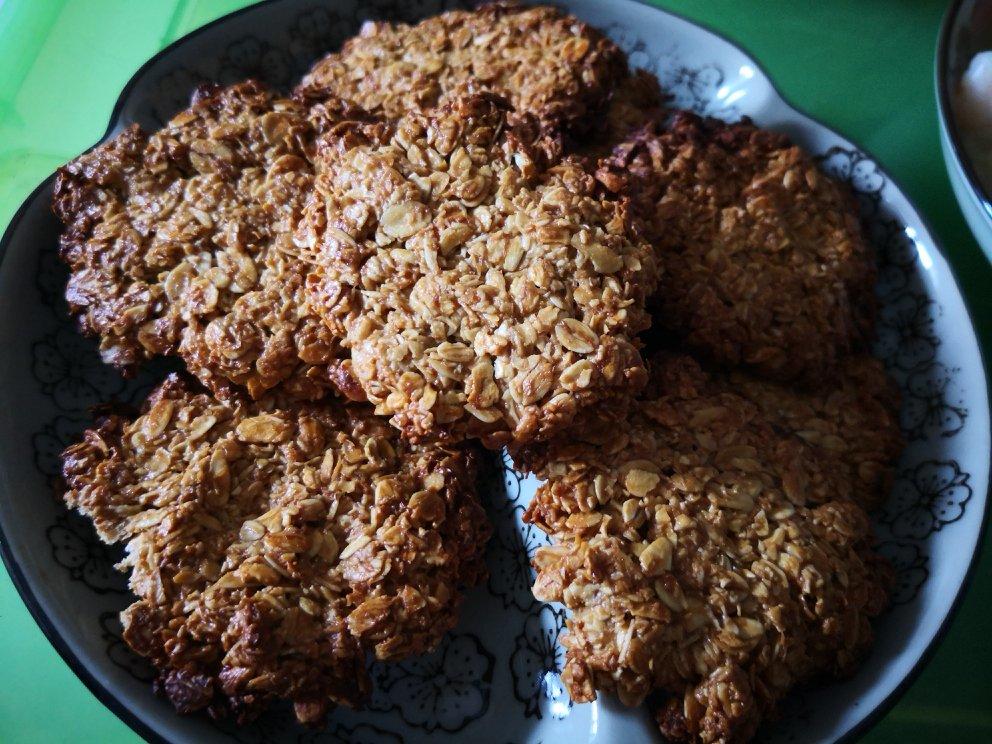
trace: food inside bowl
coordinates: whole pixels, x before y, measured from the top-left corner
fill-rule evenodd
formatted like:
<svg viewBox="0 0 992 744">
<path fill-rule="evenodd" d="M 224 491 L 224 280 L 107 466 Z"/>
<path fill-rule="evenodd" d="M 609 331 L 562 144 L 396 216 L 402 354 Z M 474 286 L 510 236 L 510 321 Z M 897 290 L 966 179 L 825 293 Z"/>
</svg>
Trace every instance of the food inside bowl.
<svg viewBox="0 0 992 744">
<path fill-rule="evenodd" d="M 960 79 L 953 98 L 955 113 L 960 126 L 968 156 L 974 165 L 982 185 L 987 193 L 992 193 L 992 51 L 983 51 L 974 55 Z"/>
</svg>

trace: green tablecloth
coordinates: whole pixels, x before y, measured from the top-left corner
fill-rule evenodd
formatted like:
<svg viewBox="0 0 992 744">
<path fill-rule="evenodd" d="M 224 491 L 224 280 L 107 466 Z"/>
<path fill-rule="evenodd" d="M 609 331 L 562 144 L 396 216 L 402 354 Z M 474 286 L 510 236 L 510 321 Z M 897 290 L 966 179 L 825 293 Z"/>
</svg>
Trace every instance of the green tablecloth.
<svg viewBox="0 0 992 744">
<path fill-rule="evenodd" d="M 747 4 L 726 0 L 661 0 L 658 4 L 706 24 L 741 44 L 761 62 L 789 101 L 853 139 L 877 157 L 909 193 L 931 223 L 962 284 L 985 349 L 992 343 L 992 272 L 968 230 L 954 201 L 940 153 L 932 81 L 934 43 L 945 4 L 939 0 L 836 0 L 830 3 L 775 0 Z M 235 0 L 0 0 L 0 227 L 5 226 L 18 205 L 41 179 L 101 136 L 116 97 L 135 69 L 158 49 L 200 25 L 248 3 Z M 0 568 L 0 742 L 132 742 L 140 739 L 89 693 L 48 644 L 22 604 L 6 573 Z M 992 553 L 986 547 L 967 597 L 941 649 L 904 698 L 866 738 L 866 742 L 992 741 L 992 656 L 987 609 L 992 602 Z"/>
</svg>

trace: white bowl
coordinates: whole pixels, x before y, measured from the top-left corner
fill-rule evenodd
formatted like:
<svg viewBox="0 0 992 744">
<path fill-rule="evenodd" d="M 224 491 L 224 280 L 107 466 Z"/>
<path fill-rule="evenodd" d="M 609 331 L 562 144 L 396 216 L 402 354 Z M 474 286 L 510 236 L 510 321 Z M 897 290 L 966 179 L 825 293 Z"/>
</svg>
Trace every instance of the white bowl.
<svg viewBox="0 0 992 744">
<path fill-rule="evenodd" d="M 953 96 L 962 74 L 974 54 L 992 48 L 992 9 L 981 0 L 955 0 L 947 10 L 941 29 L 936 52 L 935 79 L 941 147 L 954 193 L 969 227 L 988 258 L 992 261 L 992 198 L 979 177 L 953 105 Z M 985 34 L 978 32 L 974 19 L 975 12 L 985 12 Z"/>
</svg>

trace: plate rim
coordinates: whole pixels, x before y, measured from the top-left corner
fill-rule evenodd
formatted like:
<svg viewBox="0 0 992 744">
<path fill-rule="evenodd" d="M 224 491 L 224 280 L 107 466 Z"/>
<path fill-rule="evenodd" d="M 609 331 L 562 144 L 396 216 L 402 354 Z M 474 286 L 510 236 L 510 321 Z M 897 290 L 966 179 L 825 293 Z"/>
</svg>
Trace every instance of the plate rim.
<svg viewBox="0 0 992 744">
<path fill-rule="evenodd" d="M 960 298 L 978 353 L 987 401 L 990 396 L 987 356 L 974 321 L 974 315 L 954 268 L 946 256 L 927 217 L 877 158 L 856 141 L 793 104 L 781 91 L 774 78 L 745 45 L 704 23 L 672 10 L 655 5 L 648 0 L 630 0 L 634 3 L 700 28 L 743 54 L 762 76 L 779 102 L 795 114 L 852 145 L 871 159 L 926 230 L 932 246 L 943 260 Z M 0 557 L 22 601 L 45 637 L 70 669 L 99 701 L 142 738 L 154 744 L 169 744 L 167 740 L 117 697 L 87 666 L 52 624 L 12 552 L 0 519 Z M 875 726 L 897 703 L 918 678 L 946 637 L 973 580 L 986 539 L 992 491 L 992 476 L 986 482 L 982 514 L 975 545 L 955 596 L 939 626 L 910 670 L 886 697 L 835 742 L 841 744 L 856 741 Z M 285 0 L 261 0 L 214 19 L 174 40 L 143 62 L 127 80 L 114 103 L 106 130 L 97 141 L 83 152 L 88 152 L 108 140 L 114 132 L 127 101 L 138 82 L 153 65 L 180 46 L 223 23 L 249 12 Z M 978 197 L 985 193 L 975 187 L 974 174 L 960 156 L 953 122 L 944 116 L 947 92 L 941 76 L 946 70 L 946 47 L 953 19 L 965 0 L 953 0 L 944 17 L 937 46 L 938 115 L 954 134 L 949 138 L 956 157 L 963 167 L 974 195 Z M 28 210 L 54 180 L 56 174 L 52 172 L 33 189 L 14 212 L 0 240 L 0 268 L 7 250 Z M 992 203 L 985 197 L 980 202 L 988 216 L 992 219 Z"/>
<path fill-rule="evenodd" d="M 55 628 L 14 556 L 4 530 L 3 521 L 0 519 L 0 558 L 22 602 L 44 636 L 69 668 L 91 693 L 122 722 L 151 744 L 169 744 L 169 742 L 133 712 L 91 672 L 70 645 L 66 638 Z M 16 232 L 16 228 L 35 201 L 51 185 L 55 177 L 54 172 L 35 187 L 14 214 L 0 241 L 0 267 L 6 255 L 8 246 Z"/>
</svg>

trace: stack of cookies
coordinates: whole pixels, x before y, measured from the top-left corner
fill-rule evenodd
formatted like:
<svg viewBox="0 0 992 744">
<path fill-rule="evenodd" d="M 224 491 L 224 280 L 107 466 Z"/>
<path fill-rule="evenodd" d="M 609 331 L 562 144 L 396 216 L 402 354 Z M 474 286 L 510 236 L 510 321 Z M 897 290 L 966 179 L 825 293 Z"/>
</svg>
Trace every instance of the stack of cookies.
<svg viewBox="0 0 992 744">
<path fill-rule="evenodd" d="M 186 368 L 154 389 L 139 416 L 106 415 L 64 454 L 65 501 L 91 518 L 104 541 L 124 543 L 135 603 L 122 614 L 126 641 L 159 669 L 158 687 L 180 709 L 251 719 L 277 699 L 290 700 L 300 721 L 319 724 L 332 704 L 361 705 L 369 691 L 365 655 L 389 661 L 429 651 L 456 622 L 462 593 L 485 576 L 482 554 L 490 530 L 475 493 L 474 466 L 482 450 L 507 448 L 515 464 L 545 481 L 525 516 L 553 538 L 535 557 L 535 596 L 569 608 L 565 682 L 575 702 L 609 691 L 630 706 L 650 702 L 662 732 L 673 741 L 746 741 L 792 686 L 854 669 L 872 640 L 870 620 L 887 605 L 889 571 L 873 550 L 867 512 L 884 498 L 900 443 L 893 390 L 866 348 L 872 337 L 874 266 L 850 193 L 784 137 L 744 121 L 731 124 L 666 109 L 664 91 L 601 33 L 557 9 L 499 4 L 443 14 L 415 25 L 374 23 L 314 66 L 288 98 L 253 82 L 196 91 L 191 106 L 153 135 L 133 127 L 60 169 L 53 206 L 65 225 L 60 253 L 72 271 L 65 296 L 82 332 L 99 338 L 102 359 L 127 374 L 154 357 L 177 357 Z"/>
</svg>

